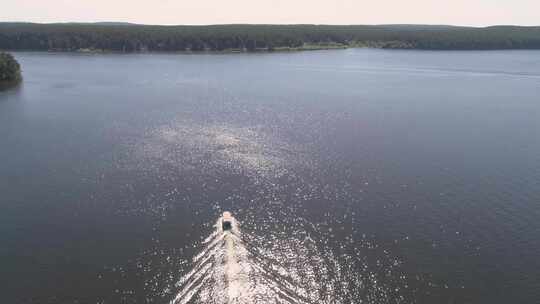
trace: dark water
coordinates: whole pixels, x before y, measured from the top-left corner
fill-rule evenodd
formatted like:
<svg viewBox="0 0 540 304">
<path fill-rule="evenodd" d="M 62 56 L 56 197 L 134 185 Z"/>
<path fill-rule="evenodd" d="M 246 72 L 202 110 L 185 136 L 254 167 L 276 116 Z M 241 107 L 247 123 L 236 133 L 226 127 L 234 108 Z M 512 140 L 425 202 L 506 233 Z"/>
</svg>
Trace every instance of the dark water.
<svg viewBox="0 0 540 304">
<path fill-rule="evenodd" d="M 227 55 L 92 55 L 52 53 L 14 53 L 24 68 L 24 86 L 0 94 L 0 288 L 2 303 L 168 303 L 176 298 L 176 303 L 538 303 L 540 296 L 540 56 L 539 51 L 453 52 L 349 50 L 283 54 Z M 224 270 L 224 246 L 213 225 L 224 210 L 231 210 L 243 229 L 233 247 L 246 274 L 237 287 L 246 292 L 234 300 L 221 278 Z"/>
</svg>

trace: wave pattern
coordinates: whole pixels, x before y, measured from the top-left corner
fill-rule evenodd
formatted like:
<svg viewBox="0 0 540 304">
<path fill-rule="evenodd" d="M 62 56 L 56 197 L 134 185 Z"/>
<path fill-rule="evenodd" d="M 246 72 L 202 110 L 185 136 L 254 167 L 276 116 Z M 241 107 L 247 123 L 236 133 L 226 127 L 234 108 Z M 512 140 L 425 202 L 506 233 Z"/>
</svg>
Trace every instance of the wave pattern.
<svg viewBox="0 0 540 304">
<path fill-rule="evenodd" d="M 223 231 L 220 226 L 220 219 L 216 224 L 214 232 L 203 242 L 204 248 L 192 260 L 192 268 L 175 283 L 176 295 L 169 304 L 208 303 L 236 304 L 251 303 L 292 303 L 297 304 L 320 303 L 351 303 L 352 299 L 366 298 L 366 303 L 402 303 L 405 299 L 399 295 L 399 290 L 378 282 L 377 273 L 368 271 L 364 266 L 364 272 L 359 273 L 352 268 L 352 257 L 337 257 L 330 251 L 321 250 L 316 241 L 307 236 L 302 240 L 276 238 L 266 246 L 259 246 L 257 236 L 241 232 L 237 224 L 232 231 Z"/>
<path fill-rule="evenodd" d="M 238 225 L 230 231 L 222 231 L 218 221 L 216 229 L 204 242 L 205 246 L 203 250 L 192 259 L 193 268 L 178 281 L 175 286 L 180 290 L 170 304 L 203 303 L 225 303 L 230 304 L 253 303 L 311 303 L 305 293 L 292 282 L 271 267 L 266 267 L 270 261 L 266 260 L 255 251 L 251 250 L 246 240 L 240 231 Z"/>
</svg>

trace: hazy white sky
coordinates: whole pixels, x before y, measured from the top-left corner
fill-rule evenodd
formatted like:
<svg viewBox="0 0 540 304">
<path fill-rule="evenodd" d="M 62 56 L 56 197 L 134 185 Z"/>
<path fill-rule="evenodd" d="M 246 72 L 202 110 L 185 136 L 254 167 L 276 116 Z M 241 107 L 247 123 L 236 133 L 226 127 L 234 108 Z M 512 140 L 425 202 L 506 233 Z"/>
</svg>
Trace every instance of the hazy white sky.
<svg viewBox="0 0 540 304">
<path fill-rule="evenodd" d="M 499 24 L 540 25 L 540 0 L 325 0 L 150 0 L 3 0 L 1 6 L 0 21 L 61 22 L 121 21 L 148 24 L 211 24 L 234 23 L 306 23 L 329 24 L 371 24 L 394 23 L 446 24 L 479 26 Z"/>
</svg>

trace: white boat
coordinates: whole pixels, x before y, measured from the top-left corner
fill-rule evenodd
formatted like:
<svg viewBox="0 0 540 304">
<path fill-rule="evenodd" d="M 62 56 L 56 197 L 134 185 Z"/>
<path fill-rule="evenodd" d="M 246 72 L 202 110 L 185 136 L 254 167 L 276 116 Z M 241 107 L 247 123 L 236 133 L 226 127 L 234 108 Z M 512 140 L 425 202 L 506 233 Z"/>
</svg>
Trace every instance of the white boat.
<svg viewBox="0 0 540 304">
<path fill-rule="evenodd" d="M 231 213 L 227 211 L 223 213 L 221 220 L 221 226 L 223 231 L 225 231 L 232 230 L 232 229 L 234 225 L 234 219 L 231 214 Z"/>
</svg>

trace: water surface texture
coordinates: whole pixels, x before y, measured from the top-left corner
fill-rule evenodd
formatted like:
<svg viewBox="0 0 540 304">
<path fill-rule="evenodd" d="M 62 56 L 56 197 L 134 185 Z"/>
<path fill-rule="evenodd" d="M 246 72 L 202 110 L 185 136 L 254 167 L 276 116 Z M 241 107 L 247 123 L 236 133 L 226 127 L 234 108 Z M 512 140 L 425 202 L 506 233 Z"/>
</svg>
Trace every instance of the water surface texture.
<svg viewBox="0 0 540 304">
<path fill-rule="evenodd" d="M 366 50 L 344 50 L 294 53 L 220 55 L 15 53 L 24 70 L 24 85 L 0 94 L 0 277 L 1 303 L 371 303 L 538 303 L 540 291 L 540 51 L 439 52 Z M 223 211 L 231 211 L 239 224 L 236 231 L 224 233 L 215 225 Z"/>
</svg>

